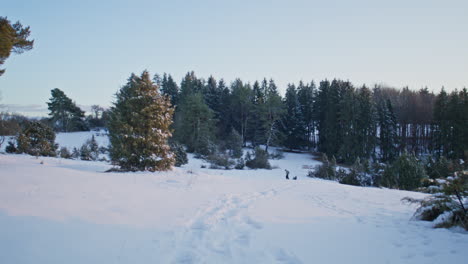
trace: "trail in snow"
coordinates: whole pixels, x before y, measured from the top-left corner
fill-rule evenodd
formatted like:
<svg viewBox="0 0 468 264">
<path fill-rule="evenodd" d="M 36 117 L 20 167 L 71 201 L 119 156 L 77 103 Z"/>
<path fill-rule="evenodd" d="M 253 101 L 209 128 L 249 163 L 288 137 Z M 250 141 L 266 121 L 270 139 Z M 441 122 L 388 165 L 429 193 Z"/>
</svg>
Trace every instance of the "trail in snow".
<svg viewBox="0 0 468 264">
<path fill-rule="evenodd" d="M 228 194 L 216 199 L 214 203 L 198 211 L 195 217 L 189 220 L 185 229 L 178 235 L 176 239 L 181 242 L 179 247 L 175 250 L 176 254 L 170 263 L 207 263 L 222 262 L 228 260 L 232 263 L 241 262 L 247 259 L 252 261 L 264 259 L 271 259 L 271 256 L 265 255 L 271 252 L 251 248 L 250 241 L 256 230 L 261 229 L 263 224 L 254 220 L 249 216 L 247 211 L 255 201 L 272 197 L 285 190 L 293 188 L 296 184 L 291 183 L 287 184 L 283 184 L 277 187 L 258 192 L 236 195 Z M 289 255 L 285 250 L 282 249 L 274 256 L 278 261 L 290 263 L 301 263 L 299 262 L 290 262 L 294 257 Z"/>
</svg>

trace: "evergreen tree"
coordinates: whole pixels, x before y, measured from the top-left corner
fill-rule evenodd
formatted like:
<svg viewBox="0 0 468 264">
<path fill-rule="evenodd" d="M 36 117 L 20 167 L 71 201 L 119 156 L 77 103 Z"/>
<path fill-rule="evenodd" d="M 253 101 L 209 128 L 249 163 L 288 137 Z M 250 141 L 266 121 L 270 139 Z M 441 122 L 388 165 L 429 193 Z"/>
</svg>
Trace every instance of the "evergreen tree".
<svg viewBox="0 0 468 264">
<path fill-rule="evenodd" d="M 406 190 L 413 190 L 421 186 L 421 183 L 424 178 L 427 177 L 424 167 L 417 159 L 413 154 L 409 154 L 406 152 L 400 156 L 389 166 L 385 170 L 383 176 L 382 182 L 383 186 L 391 188 L 396 188 Z"/>
<path fill-rule="evenodd" d="M 226 139 L 225 146 L 228 151 L 229 151 L 229 155 L 234 158 L 238 158 L 242 157 L 243 152 L 242 149 L 242 143 L 243 145 L 242 139 L 239 133 L 234 129 L 232 129 L 230 134 Z"/>
<path fill-rule="evenodd" d="M 186 96 L 180 105 L 180 112 L 178 112 L 178 117 L 176 127 L 176 139 L 187 146 L 187 151 L 203 155 L 208 155 L 213 151 L 214 133 L 214 127 L 213 112 L 206 104 L 201 93 L 197 93 Z"/>
<path fill-rule="evenodd" d="M 291 149 L 298 149 L 305 145 L 304 138 L 306 134 L 306 130 L 305 125 L 303 122 L 304 120 L 299 102 L 296 89 L 293 84 L 289 84 L 287 89 L 284 103 L 286 109 L 285 114 L 282 121 L 282 128 L 285 139 L 284 142 L 285 147 Z"/>
<path fill-rule="evenodd" d="M 330 153 L 337 156 L 337 158 L 340 162 L 344 162 L 351 165 L 359 155 L 359 146 L 362 142 L 358 142 L 358 120 L 359 108 L 356 91 L 349 82 L 335 81 L 332 83 L 332 87 L 338 90 L 337 96 L 338 104 L 336 108 L 336 131 L 329 131 L 329 136 L 335 141 L 331 141 L 338 145 L 338 151 Z"/>
<path fill-rule="evenodd" d="M 379 139 L 380 155 L 380 159 L 384 162 L 393 161 L 396 157 L 398 153 L 397 144 L 398 137 L 397 132 L 397 123 L 395 115 L 393 109 L 391 101 L 387 99 L 385 102 L 380 102 L 377 107 L 377 111 L 379 131 Z"/>
<path fill-rule="evenodd" d="M 34 40 L 28 40 L 30 33 L 30 27 L 23 27 L 19 21 L 13 24 L 5 17 L 0 17 L 0 66 L 4 64 L 7 58 L 10 56 L 11 52 L 18 54 L 31 50 L 33 48 Z M 5 69 L 0 69 L 0 77 L 5 71 Z"/>
<path fill-rule="evenodd" d="M 306 127 L 306 139 L 307 147 L 309 150 L 315 146 L 315 126 L 314 111 L 313 107 L 315 98 L 315 88 L 316 90 L 315 84 L 313 81 L 308 85 L 303 84 L 301 80 L 298 87 L 298 98 L 300 105 L 303 118 L 303 122 Z"/>
<path fill-rule="evenodd" d="M 57 88 L 50 91 L 52 96 L 48 105 L 50 120 L 56 129 L 63 132 L 82 131 L 89 130 L 85 122 L 85 118 L 84 113 L 71 99 L 66 96 L 64 92 Z"/>
<path fill-rule="evenodd" d="M 357 142 L 356 148 L 357 150 L 357 157 L 368 159 L 373 154 L 376 144 L 376 127 L 377 119 L 376 115 L 374 102 L 372 100 L 372 92 L 366 87 L 364 86 L 358 90 L 357 93 L 358 108 L 356 124 L 356 134 L 357 139 L 354 141 Z"/>
<path fill-rule="evenodd" d="M 338 151 L 338 149 L 341 145 L 341 140 L 338 133 L 339 130 L 338 125 L 338 110 L 337 108 L 339 103 L 338 90 L 338 81 L 334 79 L 332 83 L 327 80 L 320 82 L 317 100 L 314 106 L 317 117 L 317 126 L 319 138 L 318 150 L 330 156 L 335 155 Z"/>
<path fill-rule="evenodd" d="M 220 91 L 220 95 L 219 114 L 217 122 L 218 122 L 218 138 L 224 138 L 228 136 L 233 127 L 231 107 L 231 101 L 232 101 L 230 89 L 226 85 L 222 78 L 218 83 L 218 90 Z"/>
<path fill-rule="evenodd" d="M 173 109 L 168 98 L 163 96 L 158 92 L 158 88 L 151 80 L 148 72 L 144 71 L 140 77 L 133 74 L 130 77 L 126 85 L 122 87 L 116 95 L 116 101 L 111 109 L 109 124 L 110 153 L 110 157 L 113 163 L 119 166 L 122 170 L 133 171 L 139 171 L 143 170 L 154 171 L 166 170 L 170 169 L 174 163 L 174 158 L 167 141 L 172 135 L 169 127 L 172 122 Z"/>
<path fill-rule="evenodd" d="M 192 71 L 193 72 L 188 72 L 183 79 L 181 83 L 180 92 L 178 100 L 179 102 L 184 100 L 186 96 L 192 95 L 196 93 L 201 93 L 203 89 L 203 84 L 201 80 L 197 78 L 194 72 Z"/>
<path fill-rule="evenodd" d="M 270 79 L 268 86 L 266 89 L 266 122 L 264 123 L 265 129 L 266 147 L 265 149 L 268 154 L 268 147 L 277 139 L 281 137 L 280 132 L 280 125 L 279 123 L 282 117 L 285 110 L 284 107 L 281 96 L 279 94 L 276 85 L 272 79 Z M 266 86 L 266 79 L 262 83 L 262 88 Z"/>
<path fill-rule="evenodd" d="M 175 106 L 178 104 L 179 94 L 179 88 L 177 84 L 173 79 L 171 75 L 169 74 L 164 73 L 162 79 L 160 80 L 161 86 L 161 93 L 169 97 L 172 105 Z M 157 78 L 156 79 L 157 75 L 156 74 L 153 80 L 156 82 Z"/>
<path fill-rule="evenodd" d="M 44 124 L 39 122 L 34 121 L 32 122 L 28 122 L 26 126 L 22 131 L 17 137 L 17 145 L 18 145 L 16 149 L 17 153 L 25 153 L 30 155 L 41 156 L 56 156 L 56 150 L 58 146 L 55 143 L 55 133 L 51 128 Z"/>
<path fill-rule="evenodd" d="M 244 85 L 240 79 L 236 79 L 231 86 L 231 105 L 232 119 L 235 129 L 238 131 L 242 138 L 243 143 L 245 144 L 247 140 L 247 136 L 248 126 L 249 122 L 253 115 L 253 107 L 252 102 L 253 92 L 249 84 Z"/>
<path fill-rule="evenodd" d="M 253 85 L 253 90 L 252 103 L 253 111 L 249 126 L 249 138 L 251 138 L 252 144 L 254 147 L 260 144 L 264 144 L 266 141 L 265 123 L 267 122 L 268 115 L 266 101 L 266 89 L 262 89 L 258 81 L 255 81 Z"/>
</svg>

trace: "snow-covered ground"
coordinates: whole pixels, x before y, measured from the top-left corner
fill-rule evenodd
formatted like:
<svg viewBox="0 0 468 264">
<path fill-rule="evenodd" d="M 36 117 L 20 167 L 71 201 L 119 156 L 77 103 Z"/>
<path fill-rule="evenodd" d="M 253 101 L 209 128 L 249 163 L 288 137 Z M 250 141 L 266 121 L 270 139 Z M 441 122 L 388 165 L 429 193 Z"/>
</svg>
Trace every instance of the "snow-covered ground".
<svg viewBox="0 0 468 264">
<path fill-rule="evenodd" d="M 464 263 L 468 257 L 468 234 L 459 230 L 432 229 L 430 223 L 410 220 L 415 208 L 399 201 L 406 196 L 421 198 L 424 194 L 384 189 L 355 187 L 305 177 L 307 171 L 302 165 L 316 165 L 309 155 L 286 153 L 284 159 L 271 161 L 277 170 L 213 170 L 200 168 L 202 161 L 190 157 L 190 163 L 170 172 L 150 173 L 104 173 L 110 167 L 107 163 L 0 154 L 0 263 L 400 263 Z M 70 148 L 81 145 L 90 135 L 86 133 L 59 134 L 57 142 Z M 298 181 L 284 180 L 284 169 L 299 177 Z M 97 137 L 99 144 L 107 144 L 107 139 Z"/>
</svg>

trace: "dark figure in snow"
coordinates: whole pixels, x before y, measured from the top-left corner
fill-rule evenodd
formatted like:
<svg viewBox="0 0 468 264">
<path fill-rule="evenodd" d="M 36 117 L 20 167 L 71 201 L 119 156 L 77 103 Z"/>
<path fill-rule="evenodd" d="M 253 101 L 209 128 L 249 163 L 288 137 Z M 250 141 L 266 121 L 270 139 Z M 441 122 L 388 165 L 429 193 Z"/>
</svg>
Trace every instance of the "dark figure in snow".
<svg viewBox="0 0 468 264">
<path fill-rule="evenodd" d="M 286 179 L 289 180 L 289 171 L 285 169 L 286 175 Z"/>
<path fill-rule="evenodd" d="M 297 176 L 295 176 L 294 175 L 293 180 L 297 180 Z"/>
</svg>

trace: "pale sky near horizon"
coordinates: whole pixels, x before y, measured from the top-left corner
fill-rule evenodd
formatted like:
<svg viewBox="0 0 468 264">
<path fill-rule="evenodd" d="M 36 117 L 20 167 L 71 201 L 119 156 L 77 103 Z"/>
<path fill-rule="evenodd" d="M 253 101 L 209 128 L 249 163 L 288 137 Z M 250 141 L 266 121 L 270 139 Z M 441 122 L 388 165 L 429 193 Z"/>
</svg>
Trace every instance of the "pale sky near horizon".
<svg viewBox="0 0 468 264">
<path fill-rule="evenodd" d="M 17 0 L 2 2 L 0 16 L 6 16 L 13 22 L 17 21 L 30 26 L 35 44 L 33 50 L 19 55 L 12 54 L 3 66 L 7 71 L 0 78 L 1 103 L 7 105 L 10 111 L 44 113 L 51 89 L 59 88 L 80 105 L 87 106 L 94 104 L 109 106 L 115 94 L 133 71 L 138 74 L 147 69 L 151 74 L 168 72 L 179 82 L 187 71 L 194 71 L 198 77 L 208 78 L 211 74 L 217 79 L 224 78 L 228 83 L 238 77 L 245 81 L 274 78 L 283 93 L 288 82 L 293 82 L 339 78 L 349 80 L 356 85 L 382 83 L 399 88 L 408 86 L 412 89 L 429 88 L 437 93 L 443 85 L 448 91 L 468 87 L 468 1 L 401 0 L 315 1 L 300 0 L 278 1 L 232 1 L 210 0 L 188 1 L 147 1 L 143 0 L 125 1 L 30 1 Z"/>
</svg>

